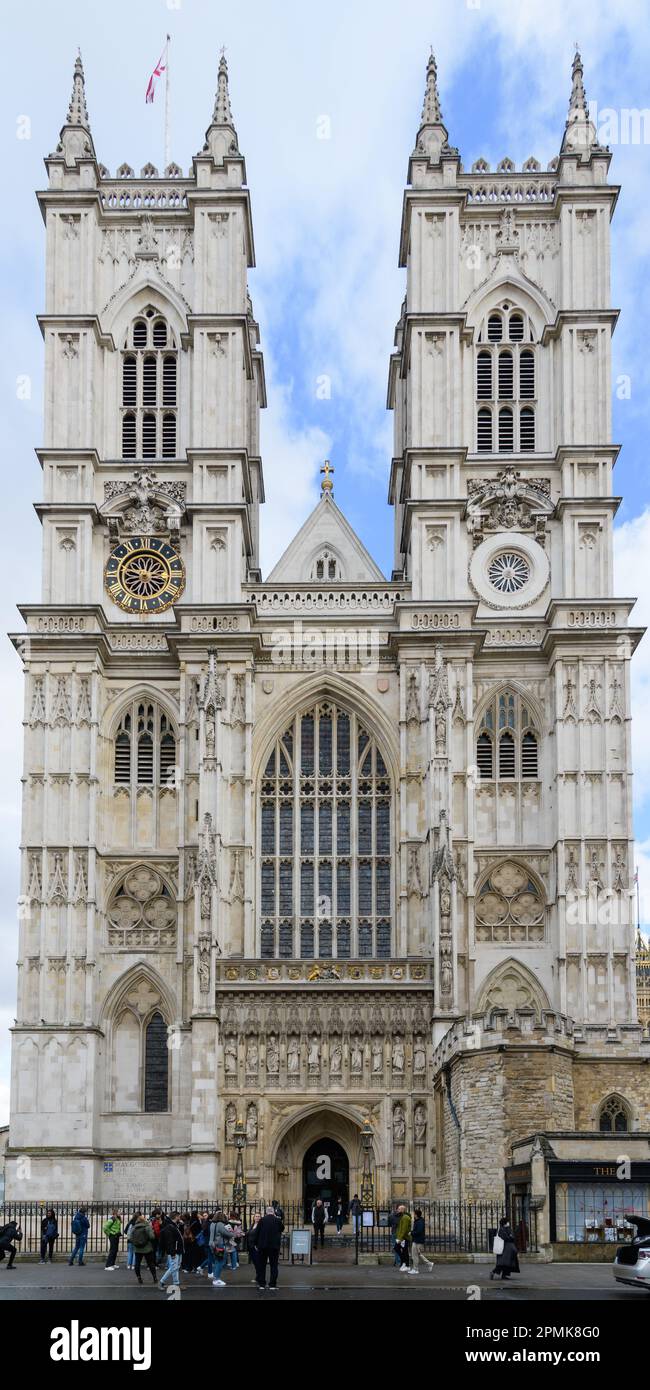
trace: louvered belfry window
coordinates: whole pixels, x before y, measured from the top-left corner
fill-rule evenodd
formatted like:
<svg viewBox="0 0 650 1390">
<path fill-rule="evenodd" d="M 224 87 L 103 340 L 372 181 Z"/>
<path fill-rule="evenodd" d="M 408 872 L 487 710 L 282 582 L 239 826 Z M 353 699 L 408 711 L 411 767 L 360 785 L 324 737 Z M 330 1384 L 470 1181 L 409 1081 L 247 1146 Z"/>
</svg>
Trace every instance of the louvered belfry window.
<svg viewBox="0 0 650 1390">
<path fill-rule="evenodd" d="M 391 782 L 380 750 L 357 716 L 326 700 L 293 719 L 268 758 L 262 779 L 260 801 L 260 936 L 262 956 L 311 959 L 347 958 L 351 956 L 388 957 L 391 952 L 392 897 Z"/>
<path fill-rule="evenodd" d="M 176 736 L 168 717 L 154 701 L 135 701 L 122 716 L 114 741 L 114 783 L 136 787 L 153 786 L 174 788 L 174 771 L 176 764 Z"/>
<path fill-rule="evenodd" d="M 122 458 L 143 459 L 173 458 L 177 457 L 177 390 L 178 356 L 173 337 L 167 323 L 154 308 L 149 307 L 132 323 L 124 345 L 122 364 L 122 391 L 121 404 Z"/>
<path fill-rule="evenodd" d="M 533 452 L 536 447 L 536 370 L 533 328 L 527 316 L 504 305 L 502 309 L 492 312 L 479 331 L 477 341 L 475 395 L 477 404 L 475 445 L 477 452 L 490 453 Z"/>
<path fill-rule="evenodd" d="M 518 693 L 506 690 L 499 693 L 486 708 L 481 719 L 476 745 L 476 761 L 479 779 L 506 782 L 536 781 L 539 777 L 539 732 L 531 711 Z"/>
</svg>

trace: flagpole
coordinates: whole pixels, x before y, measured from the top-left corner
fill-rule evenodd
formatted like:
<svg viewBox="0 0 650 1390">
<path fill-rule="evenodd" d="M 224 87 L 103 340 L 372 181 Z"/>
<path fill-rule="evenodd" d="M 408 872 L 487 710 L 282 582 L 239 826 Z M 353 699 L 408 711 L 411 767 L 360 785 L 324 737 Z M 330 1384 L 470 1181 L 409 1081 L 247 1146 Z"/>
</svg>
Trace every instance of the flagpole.
<svg viewBox="0 0 650 1390">
<path fill-rule="evenodd" d="M 167 168 L 171 162 L 170 145 L 170 82 L 169 61 L 170 37 L 167 33 L 166 40 L 165 87 L 165 103 L 164 132 L 165 154 L 164 167 Z"/>
</svg>

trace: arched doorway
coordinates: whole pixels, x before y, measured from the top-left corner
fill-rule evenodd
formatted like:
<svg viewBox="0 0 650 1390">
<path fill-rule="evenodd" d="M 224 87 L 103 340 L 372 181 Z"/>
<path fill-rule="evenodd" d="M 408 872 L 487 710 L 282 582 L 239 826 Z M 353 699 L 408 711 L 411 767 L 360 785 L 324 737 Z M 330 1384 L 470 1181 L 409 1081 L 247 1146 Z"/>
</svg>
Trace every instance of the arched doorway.
<svg viewBox="0 0 650 1390">
<path fill-rule="evenodd" d="M 303 1161 L 303 1199 L 305 1220 L 310 1222 L 312 1209 L 316 1200 L 320 1198 L 333 1214 L 335 1204 L 340 1198 L 347 1207 L 349 1199 L 349 1161 L 346 1152 L 338 1142 L 330 1138 L 322 1138 L 311 1144 L 306 1152 Z"/>
</svg>

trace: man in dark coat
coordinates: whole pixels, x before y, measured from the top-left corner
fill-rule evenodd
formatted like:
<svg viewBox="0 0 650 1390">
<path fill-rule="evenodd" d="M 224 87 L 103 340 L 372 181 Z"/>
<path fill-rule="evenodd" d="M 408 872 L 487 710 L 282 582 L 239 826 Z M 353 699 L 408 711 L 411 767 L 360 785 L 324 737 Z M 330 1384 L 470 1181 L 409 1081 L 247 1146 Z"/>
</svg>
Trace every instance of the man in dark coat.
<svg viewBox="0 0 650 1390">
<path fill-rule="evenodd" d="M 490 1273 L 490 1280 L 500 1274 L 503 1280 L 509 1278 L 511 1274 L 520 1272 L 514 1234 L 506 1217 L 500 1220 L 497 1236 L 503 1243 L 503 1250 L 497 1255 L 495 1267 Z"/>
<path fill-rule="evenodd" d="M 321 1247 L 324 1247 L 324 1237 L 326 1213 L 323 1201 L 318 1199 L 313 1207 L 312 1218 L 314 1229 L 314 1248 L 317 1248 L 320 1236 Z"/>
<path fill-rule="evenodd" d="M 9 1261 L 6 1267 L 8 1271 L 15 1268 L 16 1244 L 22 1240 L 23 1234 L 17 1222 L 13 1221 L 0 1228 L 0 1260 L 4 1260 L 5 1252 L 9 1251 Z"/>
<path fill-rule="evenodd" d="M 257 1255 L 256 1268 L 258 1289 L 264 1290 L 266 1286 L 266 1265 L 269 1264 L 269 1289 L 274 1291 L 277 1287 L 279 1253 L 281 1246 L 281 1237 L 284 1227 L 283 1223 L 276 1215 L 272 1206 L 267 1206 L 265 1214 L 261 1219 L 256 1228 L 254 1242 Z"/>
</svg>

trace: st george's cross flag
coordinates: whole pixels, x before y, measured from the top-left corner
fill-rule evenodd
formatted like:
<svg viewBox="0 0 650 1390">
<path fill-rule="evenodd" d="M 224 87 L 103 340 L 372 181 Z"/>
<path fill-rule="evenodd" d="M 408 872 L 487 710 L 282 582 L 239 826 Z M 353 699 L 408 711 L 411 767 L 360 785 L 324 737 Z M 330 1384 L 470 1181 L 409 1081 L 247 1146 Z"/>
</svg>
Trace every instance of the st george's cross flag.
<svg viewBox="0 0 650 1390">
<path fill-rule="evenodd" d="M 169 39 L 167 37 L 167 42 L 159 59 L 150 77 L 146 92 L 145 99 L 146 103 L 153 103 L 155 94 L 155 88 L 156 80 L 166 71 L 167 61 L 167 52 Z"/>
</svg>

